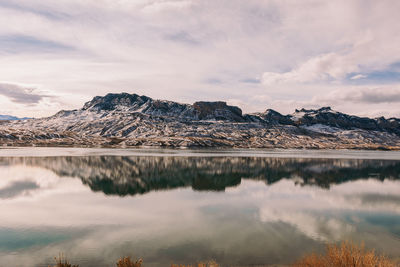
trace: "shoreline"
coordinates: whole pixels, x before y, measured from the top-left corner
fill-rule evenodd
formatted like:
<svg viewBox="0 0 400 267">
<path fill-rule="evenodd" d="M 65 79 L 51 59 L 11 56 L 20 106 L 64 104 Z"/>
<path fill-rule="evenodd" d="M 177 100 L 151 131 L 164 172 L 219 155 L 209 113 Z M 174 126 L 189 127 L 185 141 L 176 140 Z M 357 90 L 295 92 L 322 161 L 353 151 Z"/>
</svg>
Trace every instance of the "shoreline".
<svg viewBox="0 0 400 267">
<path fill-rule="evenodd" d="M 140 156 L 163 157 L 260 157 L 264 158 L 268 157 L 273 158 L 315 158 L 338 159 L 366 159 L 389 160 L 400 160 L 400 150 L 372 150 L 350 149 L 283 149 L 279 148 L 271 149 L 249 148 L 180 148 L 158 147 L 137 147 L 121 148 L 115 147 L 111 148 L 105 147 L 81 147 L 67 146 L 63 147 L 57 146 L 0 146 L 0 157 L 38 157 L 61 156 Z"/>
</svg>

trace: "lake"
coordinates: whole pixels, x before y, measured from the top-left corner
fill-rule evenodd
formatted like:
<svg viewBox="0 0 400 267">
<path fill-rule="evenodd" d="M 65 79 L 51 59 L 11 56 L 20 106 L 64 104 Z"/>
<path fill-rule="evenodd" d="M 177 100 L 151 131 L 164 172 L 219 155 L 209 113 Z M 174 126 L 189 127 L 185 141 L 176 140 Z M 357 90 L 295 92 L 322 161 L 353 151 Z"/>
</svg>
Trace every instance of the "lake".
<svg viewBox="0 0 400 267">
<path fill-rule="evenodd" d="M 32 148 L 10 149 L 0 149 L 0 266 L 47 266 L 54 263 L 54 257 L 62 253 L 75 264 L 82 266 L 114 266 L 117 259 L 123 256 L 141 257 L 146 266 L 168 266 L 172 263 L 186 264 L 213 259 L 222 265 L 290 264 L 304 254 L 323 251 L 325 244 L 349 239 L 396 259 L 400 259 L 400 152 L 375 151 L 228 150 L 96 149 L 53 148 Z"/>
</svg>

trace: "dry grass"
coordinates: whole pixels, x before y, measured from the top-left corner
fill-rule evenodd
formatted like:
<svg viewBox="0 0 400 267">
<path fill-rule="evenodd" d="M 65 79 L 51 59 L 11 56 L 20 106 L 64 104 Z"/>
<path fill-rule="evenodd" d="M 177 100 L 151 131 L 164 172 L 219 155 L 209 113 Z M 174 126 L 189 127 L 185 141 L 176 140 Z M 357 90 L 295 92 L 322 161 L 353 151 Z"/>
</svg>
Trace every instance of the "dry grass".
<svg viewBox="0 0 400 267">
<path fill-rule="evenodd" d="M 195 266 L 200 267 L 219 267 L 219 265 L 214 261 L 209 261 L 211 262 L 203 263 L 199 263 L 196 265 L 180 265 L 172 264 L 171 267 L 197 267 Z"/>
<path fill-rule="evenodd" d="M 53 267 L 79 267 L 79 265 L 71 265 L 67 260 L 61 253 L 59 256 L 60 257 L 55 257 L 56 266 L 55 264 Z M 49 267 L 51 267 L 50 265 Z"/>
<path fill-rule="evenodd" d="M 117 263 L 117 267 L 141 267 L 143 261 L 141 259 L 135 261 L 130 259 L 132 258 L 128 257 L 124 257 L 120 259 L 119 259 Z"/>
<path fill-rule="evenodd" d="M 141 259 L 134 261 L 129 257 L 124 257 L 120 259 L 116 262 L 117 267 L 141 267 L 142 265 L 142 259 Z M 56 265 L 52 266 L 48 266 L 51 267 L 79 267 L 79 265 L 71 265 L 67 260 L 61 253 L 59 256 L 60 257 L 55 257 Z"/>
<path fill-rule="evenodd" d="M 353 243 L 349 242 L 342 242 L 341 245 L 328 245 L 326 249 L 325 254 L 319 255 L 314 253 L 306 256 L 301 259 L 294 264 L 293 263 L 293 267 L 363 267 L 394 267 L 399 266 L 385 257 L 384 256 L 375 254 L 374 250 L 367 251 L 362 243 L 359 247 Z"/>
<path fill-rule="evenodd" d="M 305 256 L 292 265 L 294 267 L 400 267 L 400 265 L 395 263 L 384 256 L 376 254 L 374 250 L 366 250 L 363 244 L 359 246 L 351 242 L 343 242 L 339 245 L 328 245 L 324 254 L 315 254 L 315 253 Z M 125 257 L 118 260 L 117 267 L 142 267 L 143 259 L 133 260 L 129 257 Z M 172 264 L 171 267 L 221 267 L 214 261 L 209 261 L 209 262 L 185 265 L 180 264 Z M 60 253 L 60 257 L 55 257 L 56 265 L 48 267 L 80 267 L 77 265 L 71 265 Z"/>
</svg>

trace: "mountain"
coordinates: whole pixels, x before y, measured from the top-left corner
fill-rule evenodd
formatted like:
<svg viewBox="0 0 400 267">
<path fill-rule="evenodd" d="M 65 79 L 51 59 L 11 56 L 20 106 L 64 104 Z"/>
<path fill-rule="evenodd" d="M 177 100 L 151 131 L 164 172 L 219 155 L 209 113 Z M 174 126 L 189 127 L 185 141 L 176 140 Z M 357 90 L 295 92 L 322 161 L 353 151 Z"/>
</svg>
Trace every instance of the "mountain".
<svg viewBox="0 0 400 267">
<path fill-rule="evenodd" d="M 22 120 L 31 119 L 27 117 L 21 118 L 9 115 L 0 115 L 0 120 Z"/>
<path fill-rule="evenodd" d="M 163 100 L 156 100 L 149 97 L 135 94 L 121 93 L 95 97 L 80 109 L 74 110 L 62 110 L 51 117 L 3 123 L 0 132 L 0 142 L 7 145 L 72 146 L 101 146 L 124 147 L 147 146 L 186 147 L 228 147 L 251 148 L 307 148 L 330 149 L 400 149 L 400 120 L 396 118 L 369 118 L 350 115 L 335 111 L 328 107 L 317 109 L 300 109 L 291 114 L 285 115 L 270 109 L 259 113 L 243 114 L 241 109 L 221 101 L 213 102 L 200 101 L 193 104 L 184 104 Z"/>
<path fill-rule="evenodd" d="M 122 93 L 120 94 L 109 94 L 103 97 L 98 96 L 85 104 L 82 110 L 86 110 L 98 112 L 107 111 L 132 112 L 141 112 L 139 113 L 155 116 L 170 117 L 174 117 L 182 119 L 195 120 L 218 120 L 243 121 L 242 112 L 240 108 L 232 106 L 228 106 L 225 102 L 196 102 L 192 105 L 186 104 L 182 104 L 170 101 L 154 100 L 146 96 L 139 96 L 135 94 Z"/>
</svg>

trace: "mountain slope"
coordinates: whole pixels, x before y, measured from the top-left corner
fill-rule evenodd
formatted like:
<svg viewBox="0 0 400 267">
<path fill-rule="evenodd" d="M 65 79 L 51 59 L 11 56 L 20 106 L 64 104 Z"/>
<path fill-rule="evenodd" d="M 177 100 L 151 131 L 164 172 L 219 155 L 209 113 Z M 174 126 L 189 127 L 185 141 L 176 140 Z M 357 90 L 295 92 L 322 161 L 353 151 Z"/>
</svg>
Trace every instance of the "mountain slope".
<svg viewBox="0 0 400 267">
<path fill-rule="evenodd" d="M 214 146 L 265 148 L 332 148 L 400 149 L 400 120 L 395 118 L 387 119 L 382 117 L 375 119 L 358 117 L 334 111 L 328 107 L 317 109 L 306 109 L 296 110 L 293 114 L 285 115 L 269 109 L 261 113 L 243 114 L 240 108 L 228 105 L 224 102 L 197 102 L 192 105 L 162 100 L 155 100 L 149 97 L 133 94 L 121 93 L 95 97 L 78 110 L 61 111 L 51 117 L 4 123 L 0 131 L 0 140 L 3 144 L 14 145 L 54 145 L 105 146 L 140 146 L 138 145 L 180 147 L 201 146 Z"/>
</svg>

